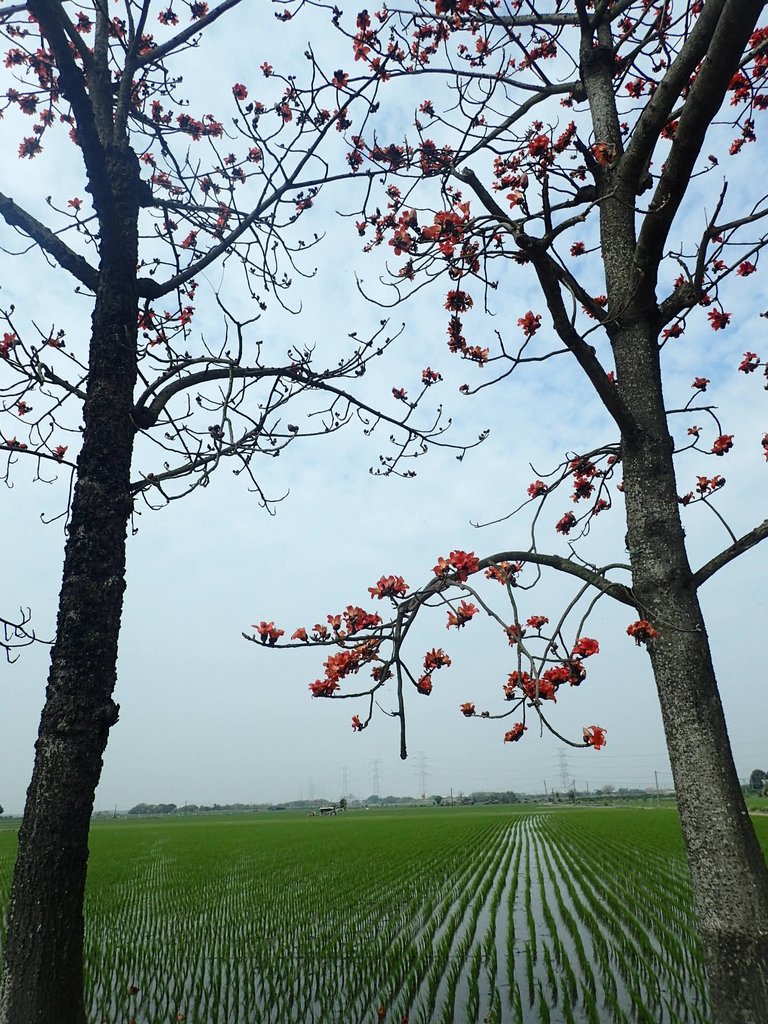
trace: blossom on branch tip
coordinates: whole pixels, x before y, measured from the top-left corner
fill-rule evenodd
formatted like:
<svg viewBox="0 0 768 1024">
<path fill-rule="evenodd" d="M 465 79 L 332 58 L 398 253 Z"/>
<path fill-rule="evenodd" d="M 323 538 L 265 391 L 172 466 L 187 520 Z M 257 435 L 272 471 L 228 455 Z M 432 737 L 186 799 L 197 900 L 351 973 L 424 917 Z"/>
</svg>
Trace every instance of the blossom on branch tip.
<svg viewBox="0 0 768 1024">
<path fill-rule="evenodd" d="M 433 649 L 426 653 L 424 657 L 424 668 L 425 672 L 431 672 L 442 667 L 448 667 L 452 664 L 451 659 L 441 648 L 437 649 Z"/>
<path fill-rule="evenodd" d="M 556 523 L 555 528 L 557 532 L 567 536 L 572 529 L 576 525 L 577 521 L 575 516 L 572 512 L 568 512 Z"/>
<path fill-rule="evenodd" d="M 479 560 L 473 553 L 459 550 L 454 550 L 449 555 L 447 559 L 441 556 L 438 560 L 438 564 L 432 568 L 436 576 L 442 578 L 452 571 L 455 573 L 455 581 L 464 582 L 479 569 Z"/>
<path fill-rule="evenodd" d="M 529 497 L 534 498 L 545 495 L 548 491 L 548 487 L 542 480 L 536 480 L 528 486 L 527 491 Z"/>
<path fill-rule="evenodd" d="M 251 625 L 261 638 L 261 642 L 270 646 L 274 646 L 277 641 L 286 631 L 276 628 L 273 622 L 267 622 L 263 621 L 256 625 Z"/>
<path fill-rule="evenodd" d="M 69 447 L 67 446 L 60 445 L 53 449 L 53 454 L 58 462 L 62 462 L 65 454 Z"/>
<path fill-rule="evenodd" d="M 18 156 L 21 158 L 27 158 L 32 159 L 43 150 L 36 136 L 31 136 L 23 139 L 18 148 Z"/>
<path fill-rule="evenodd" d="M 361 721 L 358 715 L 352 715 L 352 727 L 353 731 L 359 732 L 363 730 L 365 726 Z"/>
<path fill-rule="evenodd" d="M 473 301 L 470 295 L 462 290 L 458 289 L 454 289 L 447 293 L 445 304 L 445 308 L 454 312 L 464 312 L 473 306 Z"/>
<path fill-rule="evenodd" d="M 341 686 L 335 681 L 326 679 L 324 680 L 317 680 L 308 687 L 314 697 L 331 697 L 335 691 L 339 690 Z"/>
<path fill-rule="evenodd" d="M 732 315 L 732 314 L 724 311 L 716 310 L 710 310 L 707 315 L 713 330 L 719 330 L 724 329 L 729 325 Z"/>
<path fill-rule="evenodd" d="M 599 644 L 597 640 L 586 637 L 582 637 L 577 640 L 572 650 L 572 655 L 583 658 L 599 653 Z"/>
<path fill-rule="evenodd" d="M 526 625 L 532 628 L 540 631 L 544 625 L 548 624 L 550 620 L 546 616 L 540 615 L 533 615 L 526 620 Z"/>
<path fill-rule="evenodd" d="M 591 497 L 594 490 L 594 485 L 590 478 L 576 474 L 573 479 L 573 484 L 574 492 L 571 499 L 576 502 L 582 499 Z"/>
<path fill-rule="evenodd" d="M 457 609 L 448 613 L 448 620 L 446 628 L 450 628 L 453 626 L 460 628 L 470 621 L 473 616 L 480 611 L 474 604 L 462 600 Z"/>
<path fill-rule="evenodd" d="M 378 613 L 368 613 L 361 608 L 356 606 L 348 605 L 343 614 L 348 636 L 351 635 L 363 629 L 374 628 L 382 623 L 382 621 Z"/>
<path fill-rule="evenodd" d="M 518 741 L 522 738 L 524 731 L 527 731 L 527 727 L 522 723 L 516 723 L 510 730 L 505 733 L 504 738 L 504 743 L 514 742 Z"/>
<path fill-rule="evenodd" d="M 606 731 L 604 728 L 594 725 L 588 727 L 584 727 L 583 731 L 584 743 L 598 750 L 606 744 Z"/>
<path fill-rule="evenodd" d="M 290 640 L 298 640 L 308 642 L 308 636 L 307 631 L 305 627 L 299 627 L 291 636 Z"/>
<path fill-rule="evenodd" d="M 756 272 L 757 268 L 754 264 L 749 261 L 743 261 L 739 266 L 736 272 L 737 276 L 741 276 L 743 277 L 748 276 Z"/>
<path fill-rule="evenodd" d="M 698 476 L 696 490 L 701 497 L 705 497 L 713 493 L 724 486 L 726 482 L 725 478 L 719 475 L 717 475 L 712 478 L 708 478 L 705 476 Z"/>
<path fill-rule="evenodd" d="M 533 337 L 539 329 L 541 325 L 541 314 L 535 314 L 529 310 L 524 317 L 518 318 L 517 325 L 522 328 L 525 338 L 529 339 Z"/>
<path fill-rule="evenodd" d="M 635 622 L 628 626 L 626 632 L 630 636 L 635 640 L 636 645 L 644 644 L 658 637 L 659 633 L 647 620 L 643 619 Z"/>
<path fill-rule="evenodd" d="M 733 435 L 720 435 L 715 441 L 711 450 L 711 453 L 718 456 L 722 456 L 731 450 L 733 446 Z"/>
<path fill-rule="evenodd" d="M 423 695 L 430 695 L 433 688 L 430 674 L 425 674 L 419 678 L 416 684 L 417 691 Z"/>
<path fill-rule="evenodd" d="M 466 717 L 473 717 L 476 713 L 475 704 L 471 702 L 466 702 L 460 705 L 459 709 L 462 715 Z"/>
<path fill-rule="evenodd" d="M 670 327 L 663 330 L 662 333 L 662 339 L 665 341 L 671 338 L 679 338 L 684 332 L 682 321 L 678 320 L 673 323 Z"/>
<path fill-rule="evenodd" d="M 695 377 L 692 384 L 692 388 L 703 392 L 706 391 L 708 384 L 709 386 L 710 381 L 708 378 L 702 377 Z"/>
<path fill-rule="evenodd" d="M 517 586 L 515 576 L 521 572 L 523 567 L 521 562 L 517 562 L 513 564 L 505 561 L 496 565 L 492 565 L 485 570 L 485 577 L 496 581 L 504 585 Z"/>
<path fill-rule="evenodd" d="M 394 598 L 404 596 L 407 592 L 408 587 L 402 576 L 382 576 L 374 587 L 367 588 L 372 598 L 375 597 L 381 600 L 386 597 Z"/>
<path fill-rule="evenodd" d="M 757 354 L 753 352 L 746 352 L 742 361 L 738 368 L 740 372 L 748 374 L 757 370 L 760 364 L 760 360 Z"/>
</svg>

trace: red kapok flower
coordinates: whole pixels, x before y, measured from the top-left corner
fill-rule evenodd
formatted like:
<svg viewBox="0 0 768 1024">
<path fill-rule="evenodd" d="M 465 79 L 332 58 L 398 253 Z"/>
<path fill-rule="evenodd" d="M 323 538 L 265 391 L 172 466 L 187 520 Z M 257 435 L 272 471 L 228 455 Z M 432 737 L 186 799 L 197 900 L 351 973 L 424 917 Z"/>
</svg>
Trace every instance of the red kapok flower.
<svg viewBox="0 0 768 1024">
<path fill-rule="evenodd" d="M 493 565 L 487 568 L 484 575 L 489 579 L 492 579 L 504 585 L 517 586 L 515 575 L 522 571 L 522 563 L 516 563 L 502 562 L 497 565 Z"/>
<path fill-rule="evenodd" d="M 405 595 L 408 588 L 402 576 L 389 575 L 391 576 L 381 576 L 375 587 L 369 587 L 368 589 L 371 596 L 380 599 L 387 597 L 400 597 Z"/>
<path fill-rule="evenodd" d="M 476 713 L 475 704 L 471 702 L 466 702 L 461 704 L 459 709 L 462 715 L 466 717 L 473 717 Z"/>
<path fill-rule="evenodd" d="M 446 628 L 450 628 L 454 626 L 461 629 L 479 610 L 475 605 L 462 600 L 455 612 L 452 611 L 448 613 L 448 620 Z"/>
<path fill-rule="evenodd" d="M 606 744 L 606 729 L 595 725 L 583 728 L 584 743 L 598 750 Z"/>
<path fill-rule="evenodd" d="M 608 166 L 613 162 L 616 156 L 616 147 L 606 142 L 597 142 L 591 147 L 592 153 L 597 163 L 601 166 Z"/>
<path fill-rule="evenodd" d="M 647 620 L 642 619 L 635 622 L 628 626 L 626 631 L 629 636 L 633 637 L 638 647 L 641 643 L 645 643 L 658 637 L 659 633 Z"/>
<path fill-rule="evenodd" d="M 568 512 L 557 522 L 555 527 L 556 531 L 566 536 L 576 524 L 577 522 L 575 515 L 571 512 Z"/>
<path fill-rule="evenodd" d="M 458 289 L 454 289 L 447 293 L 445 304 L 445 308 L 454 312 L 465 312 L 473 306 L 473 301 L 470 295 L 462 290 Z"/>
<path fill-rule="evenodd" d="M 520 740 L 523 734 L 528 728 L 521 723 L 516 723 L 509 731 L 505 733 L 504 739 L 504 743 L 515 742 Z"/>
<path fill-rule="evenodd" d="M 233 87 L 232 91 L 234 96 L 237 100 L 244 101 L 247 97 L 248 94 L 246 86 L 241 83 L 236 83 Z"/>
<path fill-rule="evenodd" d="M 431 369 L 429 366 L 422 371 L 422 383 L 426 386 L 430 386 L 435 383 L 441 381 L 442 377 L 440 373 Z"/>
<path fill-rule="evenodd" d="M 448 667 L 452 664 L 451 659 L 441 648 L 437 649 L 433 649 L 425 654 L 424 661 L 424 668 L 425 672 L 431 672 L 442 667 Z"/>
<path fill-rule="evenodd" d="M 298 640 L 306 642 L 308 641 L 308 636 L 307 631 L 305 627 L 299 627 L 291 636 L 290 640 Z"/>
<path fill-rule="evenodd" d="M 716 439 L 711 450 L 712 453 L 718 456 L 722 456 L 731 450 L 733 446 L 733 435 L 722 435 Z"/>
<path fill-rule="evenodd" d="M 62 462 L 65 454 L 68 449 L 68 446 L 59 445 L 53 449 L 53 455 L 56 457 L 57 461 Z"/>
<path fill-rule="evenodd" d="M 479 569 L 479 559 L 471 552 L 467 552 L 460 550 L 453 550 L 449 555 L 447 559 L 441 556 L 438 560 L 438 564 L 433 568 L 433 572 L 439 577 L 443 577 L 453 570 L 457 582 L 464 582 Z"/>
<path fill-rule="evenodd" d="M 425 674 L 418 679 L 416 686 L 418 692 L 424 695 L 430 695 L 433 689 L 430 674 Z"/>
<path fill-rule="evenodd" d="M 599 644 L 597 640 L 586 637 L 582 637 L 577 640 L 572 651 L 572 655 L 583 658 L 599 653 Z"/>
<path fill-rule="evenodd" d="M 354 715 L 352 718 L 352 727 L 353 731 L 359 732 L 363 730 L 365 726 L 361 721 L 358 715 Z"/>
<path fill-rule="evenodd" d="M 273 647 L 277 640 L 284 634 L 284 630 L 276 628 L 273 622 L 267 622 L 263 621 L 256 625 L 251 626 L 258 633 L 261 638 L 261 642 Z"/>
<path fill-rule="evenodd" d="M 527 491 L 528 494 L 532 499 L 543 495 L 547 493 L 548 489 L 547 485 L 542 480 L 536 480 L 528 486 Z"/>
<path fill-rule="evenodd" d="M 706 391 L 707 387 L 711 380 L 703 377 L 695 377 L 692 386 L 692 388 L 703 392 Z"/>
<path fill-rule="evenodd" d="M 539 630 L 550 621 L 547 616 L 539 615 L 533 615 L 527 619 L 526 625 L 534 629 Z"/>
<path fill-rule="evenodd" d="M 713 330 L 721 330 L 728 326 L 730 322 L 732 314 L 724 311 L 714 310 L 710 310 L 707 315 Z"/>
<path fill-rule="evenodd" d="M 534 336 L 541 326 L 541 314 L 535 314 L 529 310 L 524 317 L 519 318 L 517 323 L 522 329 L 525 337 L 528 339 Z"/>
<path fill-rule="evenodd" d="M 341 689 L 337 681 L 326 679 L 321 680 L 317 680 L 308 687 L 314 697 L 331 697 L 336 690 Z"/>
</svg>

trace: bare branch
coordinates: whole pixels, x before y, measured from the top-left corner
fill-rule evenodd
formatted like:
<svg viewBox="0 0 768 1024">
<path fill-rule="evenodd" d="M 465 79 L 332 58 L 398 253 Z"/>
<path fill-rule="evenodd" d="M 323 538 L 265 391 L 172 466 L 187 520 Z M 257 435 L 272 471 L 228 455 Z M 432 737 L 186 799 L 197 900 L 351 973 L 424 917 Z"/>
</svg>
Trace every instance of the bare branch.
<svg viewBox="0 0 768 1024">
<path fill-rule="evenodd" d="M 136 62 L 138 68 L 157 63 L 170 53 L 191 40 L 210 24 L 215 21 L 225 13 L 239 4 L 242 0 L 225 0 L 203 17 L 197 20 L 177 34 L 171 39 L 161 45 L 154 48 L 138 58 Z"/>
<path fill-rule="evenodd" d="M 723 567 L 768 537 L 768 518 L 758 526 L 737 540 L 727 548 L 720 552 L 694 573 L 694 582 L 697 588 L 709 579 Z"/>
<path fill-rule="evenodd" d="M 0 192 L 0 214 L 8 225 L 18 229 L 35 242 L 61 266 L 92 291 L 96 290 L 98 279 L 98 271 L 89 264 L 87 260 L 75 252 L 57 235 L 8 197 Z"/>
<path fill-rule="evenodd" d="M 605 574 L 611 569 L 618 568 L 628 570 L 628 566 L 616 563 L 599 568 L 592 568 L 578 563 L 562 556 L 545 554 L 531 550 L 525 551 L 513 550 L 498 553 L 481 559 L 478 568 L 483 569 L 505 562 L 526 562 L 551 568 L 579 579 L 623 604 L 636 608 L 636 603 L 630 590 L 627 586 L 608 579 Z"/>
</svg>

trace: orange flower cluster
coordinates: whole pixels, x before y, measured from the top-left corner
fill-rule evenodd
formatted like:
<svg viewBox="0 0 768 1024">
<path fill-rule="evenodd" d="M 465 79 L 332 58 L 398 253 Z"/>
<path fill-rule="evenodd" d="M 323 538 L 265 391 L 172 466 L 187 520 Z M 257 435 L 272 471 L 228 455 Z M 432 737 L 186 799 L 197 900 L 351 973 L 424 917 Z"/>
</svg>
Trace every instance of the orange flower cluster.
<svg viewBox="0 0 768 1024">
<path fill-rule="evenodd" d="M 474 604 L 462 601 L 457 609 L 448 613 L 448 620 L 446 628 L 450 628 L 454 626 L 461 629 L 479 610 Z"/>
<path fill-rule="evenodd" d="M 472 551 L 468 553 L 460 550 L 450 552 L 448 558 L 439 557 L 437 565 L 432 569 L 436 576 L 444 578 L 453 571 L 456 582 L 464 582 L 473 574 L 479 570 L 479 561 Z"/>
<path fill-rule="evenodd" d="M 372 598 L 382 599 L 386 597 L 394 598 L 404 596 L 407 592 L 408 587 L 402 576 L 391 576 L 382 576 L 374 587 L 367 588 Z"/>
<path fill-rule="evenodd" d="M 646 620 L 642 619 L 635 622 L 628 626 L 626 631 L 629 636 L 633 637 L 638 646 L 656 638 L 660 635 L 657 630 Z"/>
<path fill-rule="evenodd" d="M 274 622 L 267 622 L 263 621 L 256 625 L 251 626 L 259 635 L 262 643 L 270 646 L 274 646 L 278 639 L 284 635 L 285 631 L 275 627 Z"/>
</svg>

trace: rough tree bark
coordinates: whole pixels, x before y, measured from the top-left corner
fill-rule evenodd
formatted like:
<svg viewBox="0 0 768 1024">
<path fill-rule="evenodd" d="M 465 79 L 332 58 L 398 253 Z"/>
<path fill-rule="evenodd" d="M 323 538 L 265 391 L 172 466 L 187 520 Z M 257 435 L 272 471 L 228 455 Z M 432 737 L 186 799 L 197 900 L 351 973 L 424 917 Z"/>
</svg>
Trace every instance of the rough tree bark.
<svg viewBox="0 0 768 1024">
<path fill-rule="evenodd" d="M 635 202 L 644 189 L 644 163 L 650 156 L 640 132 L 625 158 L 602 173 L 600 224 L 611 323 L 606 327 L 613 347 L 619 391 L 628 415 L 621 432 L 629 552 L 634 596 L 640 614 L 658 625 L 659 636 L 649 648 L 674 778 L 709 983 L 713 1020 L 719 1024 L 757 1024 L 768 1020 L 768 870 L 749 819 L 732 756 L 707 635 L 681 524 L 671 437 L 664 404 L 659 343 L 659 309 L 655 290 L 658 269 L 668 232 L 682 200 L 708 127 L 723 103 L 726 91 L 765 4 L 761 2 L 711 2 L 680 65 L 686 75 L 706 53 L 706 62 L 688 96 L 679 121 L 678 142 L 657 187 L 638 238 L 636 234 Z M 607 24 L 593 37 L 589 28 L 582 31 L 582 68 L 597 138 L 621 150 L 622 142 L 612 85 L 612 42 Z M 656 110 L 649 103 L 647 120 L 664 117 L 675 98 L 658 97 Z"/>
<path fill-rule="evenodd" d="M 65 554 L 57 628 L 31 783 L 28 792 L 14 876 L 0 1005 L 2 1024 L 83 1024 L 83 905 L 90 820 L 109 730 L 118 718 L 118 706 L 111 700 L 116 680 L 117 648 L 123 602 L 127 521 L 132 507 L 129 485 L 134 435 L 132 411 L 136 369 L 139 170 L 135 154 L 125 145 L 106 151 L 104 184 L 109 187 L 100 212 L 102 242 L 98 284 L 93 314 L 88 387 L 84 410 L 84 432 Z"/>
</svg>

